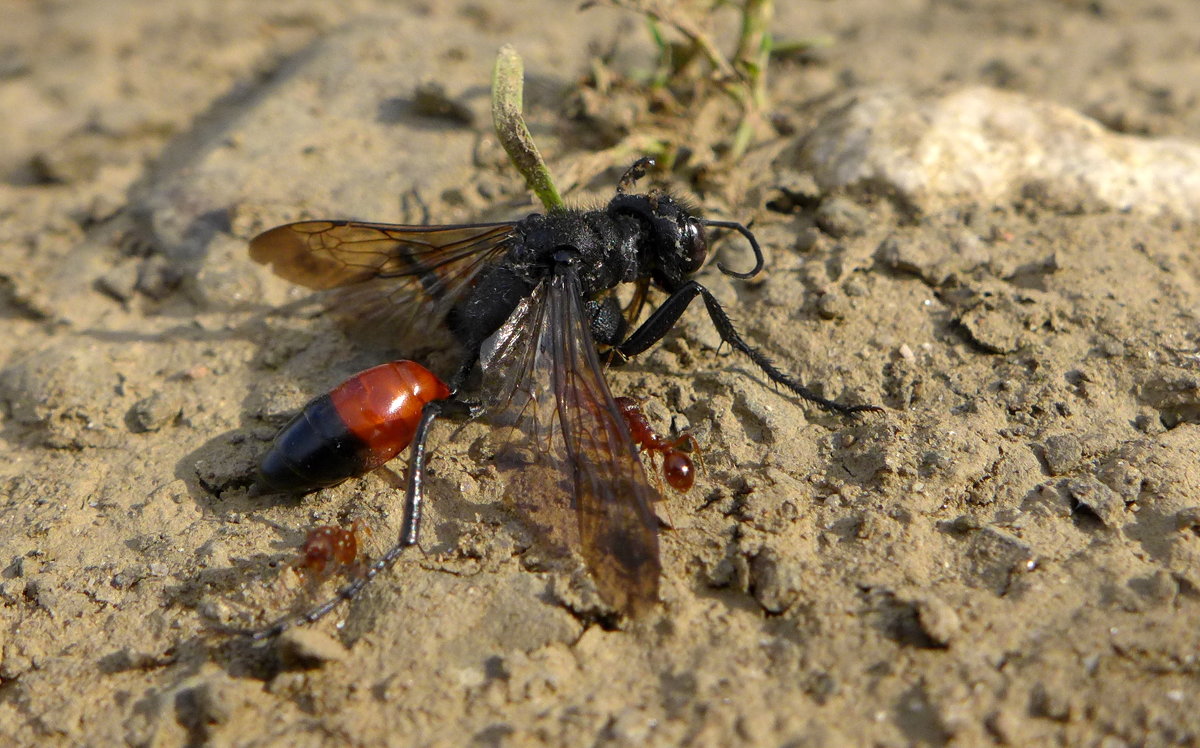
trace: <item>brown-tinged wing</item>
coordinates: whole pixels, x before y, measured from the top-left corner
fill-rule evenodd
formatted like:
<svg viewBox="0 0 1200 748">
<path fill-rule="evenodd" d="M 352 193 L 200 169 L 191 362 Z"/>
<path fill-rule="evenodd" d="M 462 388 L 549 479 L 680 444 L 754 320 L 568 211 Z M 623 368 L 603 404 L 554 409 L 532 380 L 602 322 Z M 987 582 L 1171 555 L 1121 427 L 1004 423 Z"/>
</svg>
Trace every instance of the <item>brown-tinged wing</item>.
<svg viewBox="0 0 1200 748">
<path fill-rule="evenodd" d="M 277 276 L 315 290 L 340 289 L 329 306 L 338 307 L 344 316 L 352 317 L 361 312 L 368 312 L 383 298 L 393 303 L 384 309 L 401 310 L 413 317 L 423 311 L 439 318 L 465 291 L 481 268 L 505 253 L 514 231 L 513 222 L 441 226 L 424 226 L 319 220 L 288 224 L 268 230 L 250 241 L 250 256 L 257 262 L 269 265 Z"/>
<path fill-rule="evenodd" d="M 514 430 L 498 456 L 510 497 L 544 539 L 560 548 L 580 553 L 605 602 L 628 615 L 637 616 L 657 603 L 660 571 L 656 518 L 650 506 L 657 497 L 647 478 L 638 453 L 606 383 L 583 310 L 577 273 L 570 265 L 560 264 L 517 308 L 495 336 L 492 347 L 483 353 L 485 393 L 495 421 Z"/>
</svg>

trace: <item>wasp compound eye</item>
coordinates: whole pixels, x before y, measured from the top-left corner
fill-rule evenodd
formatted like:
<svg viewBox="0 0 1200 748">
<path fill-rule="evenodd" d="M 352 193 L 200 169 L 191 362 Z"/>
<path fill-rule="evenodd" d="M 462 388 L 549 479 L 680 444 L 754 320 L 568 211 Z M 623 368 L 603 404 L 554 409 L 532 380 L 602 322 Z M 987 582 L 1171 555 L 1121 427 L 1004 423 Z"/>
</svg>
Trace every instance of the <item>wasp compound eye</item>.
<svg viewBox="0 0 1200 748">
<path fill-rule="evenodd" d="M 681 242 L 684 260 L 682 268 L 684 272 L 689 275 L 698 271 L 703 265 L 707 255 L 707 240 L 703 225 L 700 221 L 693 219 L 688 219 L 683 227 L 681 235 Z"/>
</svg>

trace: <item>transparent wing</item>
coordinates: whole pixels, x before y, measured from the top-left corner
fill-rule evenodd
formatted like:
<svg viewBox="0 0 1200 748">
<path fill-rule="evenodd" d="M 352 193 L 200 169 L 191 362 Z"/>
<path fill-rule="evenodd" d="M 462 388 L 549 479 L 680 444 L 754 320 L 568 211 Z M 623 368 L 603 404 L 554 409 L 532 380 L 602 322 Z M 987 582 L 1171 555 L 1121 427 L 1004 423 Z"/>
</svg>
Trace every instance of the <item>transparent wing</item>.
<svg viewBox="0 0 1200 748">
<path fill-rule="evenodd" d="M 571 266 L 562 263 L 518 307 L 497 333 L 492 348 L 484 353 L 485 393 L 496 422 L 513 430 L 498 456 L 511 498 L 545 540 L 557 548 L 580 553 L 605 602 L 634 617 L 650 608 L 657 600 L 660 571 L 656 518 L 650 506 L 657 497 L 647 478 L 635 446 L 605 380 L 583 310 L 577 273 Z"/>
<path fill-rule="evenodd" d="M 406 317 L 408 322 L 423 315 L 439 320 L 467 290 L 482 267 L 503 255 L 512 241 L 514 222 L 442 226 L 418 226 L 320 220 L 293 223 L 271 229 L 250 240 L 250 256 L 256 261 L 271 266 L 273 272 L 284 279 L 315 290 L 335 289 L 324 303 L 342 318 L 358 322 L 383 323 Z"/>
</svg>

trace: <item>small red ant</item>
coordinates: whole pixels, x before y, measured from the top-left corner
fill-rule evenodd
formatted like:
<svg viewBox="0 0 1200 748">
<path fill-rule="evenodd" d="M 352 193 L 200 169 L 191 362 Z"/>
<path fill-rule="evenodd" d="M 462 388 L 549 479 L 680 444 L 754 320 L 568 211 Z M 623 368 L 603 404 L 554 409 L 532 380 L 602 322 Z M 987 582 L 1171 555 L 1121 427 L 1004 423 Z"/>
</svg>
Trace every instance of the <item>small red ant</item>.
<svg viewBox="0 0 1200 748">
<path fill-rule="evenodd" d="M 357 561 L 359 547 L 358 532 L 364 529 L 356 519 L 348 529 L 333 525 L 318 526 L 309 531 L 297 557 L 292 566 L 301 577 L 311 572 L 316 579 L 325 578 L 333 569 L 326 570 L 331 563 L 337 568 L 355 570 L 362 564 Z"/>
<path fill-rule="evenodd" d="M 698 459 L 701 453 L 694 435 L 685 431 L 671 440 L 656 433 L 650 425 L 638 401 L 633 398 L 624 396 L 614 398 L 615 403 L 626 422 L 633 440 L 644 451 L 659 454 L 662 458 L 662 473 L 668 484 L 678 492 L 687 492 L 692 487 L 695 477 L 695 467 L 690 454 L 695 453 Z"/>
</svg>

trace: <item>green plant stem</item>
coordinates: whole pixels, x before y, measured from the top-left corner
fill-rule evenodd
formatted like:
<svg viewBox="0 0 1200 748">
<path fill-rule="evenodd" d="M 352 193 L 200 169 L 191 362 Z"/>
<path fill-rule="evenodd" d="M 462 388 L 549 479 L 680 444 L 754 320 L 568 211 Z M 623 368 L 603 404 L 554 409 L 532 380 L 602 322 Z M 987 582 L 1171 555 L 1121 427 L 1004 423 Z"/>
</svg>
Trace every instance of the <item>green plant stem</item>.
<svg viewBox="0 0 1200 748">
<path fill-rule="evenodd" d="M 772 49 L 770 26 L 773 16 L 773 0 L 746 0 L 742 16 L 742 27 L 738 45 L 734 58 L 734 65 L 742 70 L 749 83 L 754 104 L 761 110 L 766 108 L 767 101 L 766 90 L 766 74 Z"/>
<path fill-rule="evenodd" d="M 492 110 L 495 130 L 500 141 L 513 164 L 525 179 L 527 184 L 548 211 L 564 210 L 564 205 L 548 169 L 535 144 L 522 115 L 523 87 L 523 61 L 512 45 L 504 45 L 498 53 L 493 73 L 492 88 Z"/>
<path fill-rule="evenodd" d="M 734 66 L 743 77 L 743 83 L 732 92 L 742 107 L 742 116 L 734 136 L 730 154 L 733 159 L 740 158 L 751 145 L 768 107 L 768 101 L 766 84 L 768 66 L 772 49 L 772 40 L 769 29 L 773 14 L 773 0 L 745 0 L 742 13 L 742 27 L 733 61 Z"/>
</svg>

